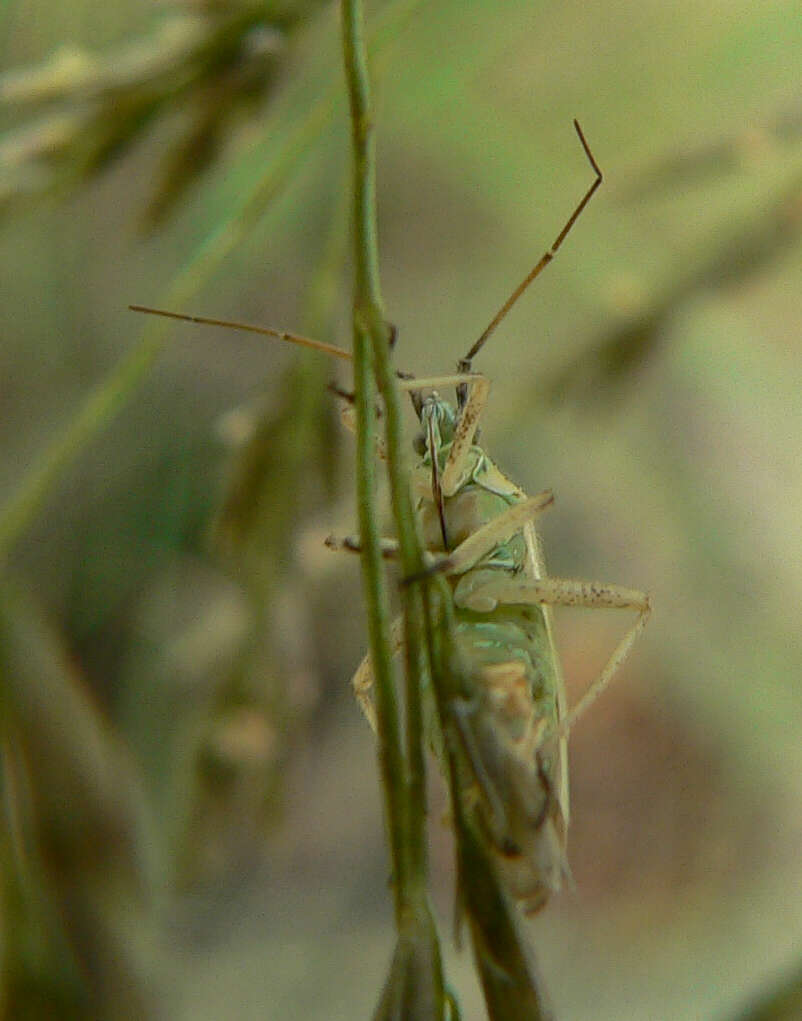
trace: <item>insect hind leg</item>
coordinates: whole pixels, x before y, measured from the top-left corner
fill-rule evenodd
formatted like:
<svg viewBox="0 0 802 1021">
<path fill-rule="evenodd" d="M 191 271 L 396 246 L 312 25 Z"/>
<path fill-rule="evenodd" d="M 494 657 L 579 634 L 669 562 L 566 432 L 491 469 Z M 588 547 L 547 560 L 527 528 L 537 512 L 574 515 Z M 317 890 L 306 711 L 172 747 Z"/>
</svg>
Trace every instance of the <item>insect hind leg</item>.
<svg viewBox="0 0 802 1021">
<path fill-rule="evenodd" d="M 597 677 L 593 680 L 575 706 L 569 711 L 556 732 L 558 737 L 566 737 L 575 724 L 604 690 L 625 661 L 637 639 L 645 628 L 651 613 L 651 602 L 649 596 L 643 592 L 615 585 L 568 579 L 548 577 L 523 581 L 507 578 L 495 580 L 477 591 L 477 595 L 495 603 L 575 606 L 594 608 L 629 609 L 638 611 L 638 617 L 620 641 Z"/>
</svg>

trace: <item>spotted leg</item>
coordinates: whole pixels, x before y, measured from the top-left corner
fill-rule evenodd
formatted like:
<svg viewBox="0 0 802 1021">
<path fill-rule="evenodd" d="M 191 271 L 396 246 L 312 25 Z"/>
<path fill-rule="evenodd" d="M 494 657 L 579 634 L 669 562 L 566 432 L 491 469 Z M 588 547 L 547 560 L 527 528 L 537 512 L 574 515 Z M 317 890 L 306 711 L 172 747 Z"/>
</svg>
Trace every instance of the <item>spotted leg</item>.
<svg viewBox="0 0 802 1021">
<path fill-rule="evenodd" d="M 550 606 L 578 606 L 592 608 L 630 609 L 637 611 L 637 619 L 618 644 L 600 673 L 592 682 L 574 707 L 567 714 L 558 731 L 559 737 L 566 737 L 577 721 L 608 685 L 629 654 L 635 642 L 645 628 L 651 613 L 650 599 L 646 593 L 616 585 L 549 577 L 537 579 L 519 579 L 507 575 L 486 582 L 465 600 L 466 608 L 476 609 L 478 604 L 483 612 L 490 612 L 497 604 L 532 604 Z"/>
</svg>

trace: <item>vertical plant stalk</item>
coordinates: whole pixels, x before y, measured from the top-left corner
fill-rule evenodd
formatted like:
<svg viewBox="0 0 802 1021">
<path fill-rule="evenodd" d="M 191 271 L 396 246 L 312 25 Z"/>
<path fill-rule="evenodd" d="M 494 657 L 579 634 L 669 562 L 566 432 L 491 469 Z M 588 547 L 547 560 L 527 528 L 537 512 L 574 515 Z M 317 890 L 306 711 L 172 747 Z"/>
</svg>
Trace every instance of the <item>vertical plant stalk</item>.
<svg viewBox="0 0 802 1021">
<path fill-rule="evenodd" d="M 381 760 L 396 881 L 396 909 L 403 914 L 424 897 L 426 864 L 423 742 L 421 700 L 423 618 L 419 591 L 411 586 L 402 593 L 405 626 L 406 672 L 405 695 L 407 754 L 402 756 L 398 712 L 387 631 L 388 621 L 373 491 L 375 408 L 374 391 L 367 363 L 370 359 L 385 405 L 387 464 L 395 524 L 399 542 L 401 569 L 406 576 L 421 571 L 422 564 L 402 448 L 400 399 L 390 358 L 388 327 L 384 317 L 379 282 L 375 190 L 375 152 L 361 0 L 342 0 L 343 49 L 351 119 L 353 162 L 355 292 L 354 297 L 355 377 L 358 439 L 358 494 L 364 578 L 376 686 Z"/>
<path fill-rule="evenodd" d="M 357 497 L 364 596 L 367 609 L 369 643 L 375 681 L 378 736 L 378 752 L 392 867 L 396 917 L 398 923 L 403 912 L 402 892 L 407 888 L 407 841 L 406 766 L 401 746 L 399 715 L 388 634 L 389 617 L 375 512 L 375 389 L 369 340 L 354 311 L 354 383 L 357 426 L 356 457 Z"/>
<path fill-rule="evenodd" d="M 446 1005 L 437 932 L 429 906 L 426 887 L 425 784 L 421 698 L 423 674 L 423 615 L 419 586 L 410 586 L 402 593 L 406 660 L 405 691 L 407 755 L 403 754 L 389 638 L 389 618 L 376 515 L 375 476 L 376 379 L 384 400 L 387 463 L 402 572 L 407 575 L 420 571 L 422 564 L 401 446 L 400 401 L 389 355 L 389 332 L 383 314 L 379 284 L 375 200 L 375 164 L 361 0 L 342 0 L 343 51 L 352 127 L 354 220 L 354 365 L 357 423 L 357 496 L 362 548 L 362 568 L 375 682 L 380 764 L 394 875 L 397 944 L 388 978 L 374 1016 L 375 1021 L 443 1021 Z"/>
</svg>

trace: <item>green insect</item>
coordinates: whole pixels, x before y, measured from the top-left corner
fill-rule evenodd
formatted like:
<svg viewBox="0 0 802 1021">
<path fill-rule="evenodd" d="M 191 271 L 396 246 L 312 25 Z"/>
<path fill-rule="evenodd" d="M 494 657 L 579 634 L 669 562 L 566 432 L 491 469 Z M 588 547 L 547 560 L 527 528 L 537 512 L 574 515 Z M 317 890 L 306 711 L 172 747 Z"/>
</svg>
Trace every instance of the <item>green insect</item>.
<svg viewBox="0 0 802 1021">
<path fill-rule="evenodd" d="M 409 392 L 422 429 L 414 442 L 419 459 L 410 479 L 430 569 L 445 575 L 452 593 L 455 623 L 454 643 L 468 678 L 468 690 L 450 706 L 450 725 L 458 737 L 468 768 L 460 779 L 465 805 L 473 813 L 495 856 L 507 889 L 528 914 L 539 910 L 567 876 L 566 840 L 570 811 L 566 738 L 575 723 L 612 679 L 646 625 L 651 610 L 648 595 L 615 585 L 548 577 L 535 528 L 536 518 L 554 502 L 550 490 L 530 497 L 504 474 L 476 441 L 477 427 L 489 395 L 488 378 L 472 371 L 472 361 L 515 302 L 551 260 L 603 178 L 578 124 L 573 122 L 596 177 L 553 244 L 508 299 L 460 363 L 456 374 L 424 379 L 401 378 L 399 386 Z M 555 605 L 631 609 L 638 616 L 582 698 L 569 711 L 553 633 L 551 609 Z M 365 657 L 352 679 L 355 694 L 368 720 L 375 726 L 370 659 Z M 316 345 L 306 339 L 261 327 L 244 327 L 290 341 Z M 359 550 L 358 539 L 328 540 L 333 548 Z M 456 404 L 448 403 L 437 390 L 455 386 Z M 345 424 L 353 427 L 353 410 L 346 401 L 342 412 Z M 243 326 L 199 317 L 175 316 L 198 322 Z M 393 625 L 393 642 L 401 648 L 400 620 Z M 348 358 L 349 353 L 320 344 L 329 353 Z M 387 555 L 395 553 L 395 541 L 383 541 Z"/>
</svg>

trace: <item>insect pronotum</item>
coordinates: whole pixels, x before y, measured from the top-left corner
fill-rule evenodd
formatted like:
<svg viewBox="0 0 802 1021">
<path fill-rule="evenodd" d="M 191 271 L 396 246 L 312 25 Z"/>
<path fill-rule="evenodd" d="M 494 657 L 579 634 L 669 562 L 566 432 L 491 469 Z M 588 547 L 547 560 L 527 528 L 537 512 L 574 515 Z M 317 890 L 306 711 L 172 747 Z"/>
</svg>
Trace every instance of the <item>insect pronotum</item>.
<svg viewBox="0 0 802 1021">
<path fill-rule="evenodd" d="M 554 502 L 549 489 L 530 498 L 498 468 L 476 441 L 477 426 L 489 395 L 489 379 L 471 369 L 475 357 L 521 295 L 551 261 L 603 178 L 577 121 L 573 122 L 595 178 L 551 246 L 511 294 L 460 362 L 455 374 L 416 379 L 403 375 L 398 385 L 409 393 L 422 429 L 414 442 L 418 458 L 411 481 L 424 544 L 433 569 L 445 575 L 451 589 L 456 620 L 454 642 L 470 678 L 470 695 L 453 702 L 450 722 L 461 743 L 470 776 L 463 793 L 493 851 L 509 891 L 530 914 L 543 906 L 568 873 L 565 849 L 570 810 L 566 742 L 572 727 L 609 683 L 647 623 L 651 608 L 646 593 L 616 585 L 548 576 L 535 529 L 535 519 Z M 603 668 L 573 708 L 569 711 L 553 633 L 551 608 L 556 605 L 631 609 L 638 614 Z M 336 357 L 350 358 L 347 351 L 278 330 L 131 305 L 132 309 L 200 323 L 229 326 L 316 348 Z M 370 659 L 365 657 L 352 679 L 354 693 L 368 720 L 375 726 Z M 328 540 L 331 547 L 358 551 L 359 541 L 351 538 Z M 456 404 L 444 400 L 437 391 L 445 386 L 456 388 Z M 343 421 L 353 429 L 353 412 L 345 394 Z M 400 621 L 393 626 L 394 646 L 401 647 Z M 387 556 L 395 554 L 395 540 L 382 541 Z"/>
</svg>

